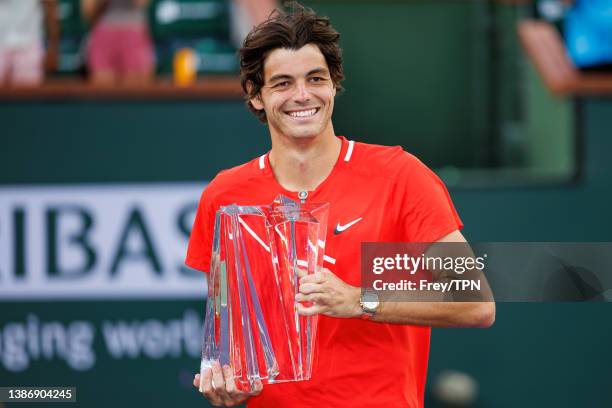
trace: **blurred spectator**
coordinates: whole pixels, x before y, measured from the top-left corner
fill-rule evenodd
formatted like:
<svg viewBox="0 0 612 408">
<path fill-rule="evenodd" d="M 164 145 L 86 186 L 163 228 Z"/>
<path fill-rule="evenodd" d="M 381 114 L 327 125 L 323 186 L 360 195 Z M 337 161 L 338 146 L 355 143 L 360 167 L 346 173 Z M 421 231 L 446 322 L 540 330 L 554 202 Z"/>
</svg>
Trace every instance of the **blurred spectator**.
<svg viewBox="0 0 612 408">
<path fill-rule="evenodd" d="M 130 85 L 147 83 L 152 80 L 155 66 L 153 44 L 148 31 L 146 10 L 149 0 L 81 0 L 82 11 L 92 30 L 87 53 L 87 61 L 92 83 L 100 85 L 126 84 Z"/>
<path fill-rule="evenodd" d="M 587 68 L 612 64 L 612 0 L 575 0 L 573 6 L 566 15 L 564 27 L 567 46 L 570 55 L 573 61 L 578 67 Z"/>
<path fill-rule="evenodd" d="M 279 5 L 277 0 L 231 0 L 231 7 L 232 29 L 232 41 L 238 48 L 241 47 L 244 39 L 254 26 L 258 25 L 267 19 L 270 15 Z"/>
<path fill-rule="evenodd" d="M 59 32 L 59 25 L 57 15 L 57 6 L 54 0 L 0 0 L 0 86 L 8 84 L 28 86 L 37 85 L 43 82 L 45 65 L 50 71 L 56 68 L 58 56 Z M 47 50 L 45 55 L 43 26 L 46 26 Z"/>
</svg>

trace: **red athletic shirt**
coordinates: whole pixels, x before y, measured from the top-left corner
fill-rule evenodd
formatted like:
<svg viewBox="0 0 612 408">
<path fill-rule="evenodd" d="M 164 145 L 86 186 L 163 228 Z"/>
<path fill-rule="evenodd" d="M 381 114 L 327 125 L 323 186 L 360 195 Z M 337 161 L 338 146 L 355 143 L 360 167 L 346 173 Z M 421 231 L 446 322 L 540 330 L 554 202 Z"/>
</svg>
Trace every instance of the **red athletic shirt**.
<svg viewBox="0 0 612 408">
<path fill-rule="evenodd" d="M 353 142 L 341 137 L 343 147 L 330 175 L 313 191 L 308 192 L 307 201 L 330 204 L 324 266 L 351 285 L 360 286 L 360 242 L 434 242 L 462 226 L 445 186 L 437 176 L 416 158 L 399 147 L 389 147 Z M 429 348 L 430 328 L 406 325 L 393 325 L 355 319 L 344 319 L 319 316 L 317 355 L 311 380 L 267 385 L 259 396 L 249 399 L 248 407 L 276 408 L 327 407 L 367 408 L 422 407 L 423 403 Z M 247 205 L 270 204 L 279 192 L 297 201 L 298 193 L 285 190 L 275 179 L 266 154 L 245 164 L 220 172 L 203 191 L 189 242 L 186 265 L 202 271 L 209 271 L 215 211 L 221 206 L 230 204 Z M 353 224 L 338 234 L 333 233 L 339 224 L 341 229 L 349 224 Z"/>
</svg>

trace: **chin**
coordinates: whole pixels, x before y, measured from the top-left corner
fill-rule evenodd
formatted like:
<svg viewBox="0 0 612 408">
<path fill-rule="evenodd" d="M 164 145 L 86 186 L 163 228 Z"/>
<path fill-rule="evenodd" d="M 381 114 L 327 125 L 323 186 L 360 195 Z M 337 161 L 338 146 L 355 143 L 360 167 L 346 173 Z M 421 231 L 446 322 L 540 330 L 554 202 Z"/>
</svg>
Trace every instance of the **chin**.
<svg viewBox="0 0 612 408">
<path fill-rule="evenodd" d="M 308 139 L 316 137 L 319 133 L 311 132 L 306 132 L 308 133 L 302 132 L 300 133 L 290 133 L 288 134 L 290 138 L 296 139 L 300 139 L 305 140 L 303 139 Z"/>
<path fill-rule="evenodd" d="M 298 139 L 307 139 L 316 137 L 323 133 L 323 129 L 318 127 L 308 127 L 310 128 L 298 129 L 289 129 L 284 133 L 291 138 Z"/>
<path fill-rule="evenodd" d="M 277 133 L 289 139 L 298 140 L 308 140 L 317 137 L 325 131 L 325 126 L 323 126 L 319 123 L 305 123 L 297 126 L 295 123 L 275 122 L 269 121 L 268 126 L 275 129 Z"/>
</svg>

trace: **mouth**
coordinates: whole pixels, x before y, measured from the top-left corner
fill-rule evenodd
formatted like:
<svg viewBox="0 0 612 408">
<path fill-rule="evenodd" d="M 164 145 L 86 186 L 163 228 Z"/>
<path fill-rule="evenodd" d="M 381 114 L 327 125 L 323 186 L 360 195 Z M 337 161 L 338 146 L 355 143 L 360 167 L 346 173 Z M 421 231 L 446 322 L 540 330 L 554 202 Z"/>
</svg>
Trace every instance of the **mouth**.
<svg viewBox="0 0 612 408">
<path fill-rule="evenodd" d="M 288 111 L 285 112 L 287 115 L 294 119 L 300 120 L 312 118 L 314 116 L 320 111 L 320 107 L 315 107 L 317 108 L 312 108 L 300 110 Z"/>
</svg>

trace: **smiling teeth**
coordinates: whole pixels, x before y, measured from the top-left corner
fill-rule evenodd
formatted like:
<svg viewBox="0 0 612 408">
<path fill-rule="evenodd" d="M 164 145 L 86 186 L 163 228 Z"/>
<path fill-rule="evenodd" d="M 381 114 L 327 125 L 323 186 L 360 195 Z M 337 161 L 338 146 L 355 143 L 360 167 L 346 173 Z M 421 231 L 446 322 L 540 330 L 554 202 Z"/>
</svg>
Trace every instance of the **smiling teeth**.
<svg viewBox="0 0 612 408">
<path fill-rule="evenodd" d="M 313 116 L 317 111 L 316 107 L 315 109 L 307 110 L 304 111 L 290 112 L 290 116 L 295 117 L 304 117 Z"/>
</svg>

